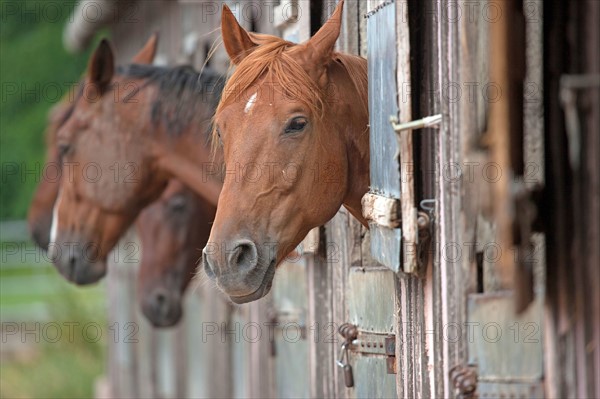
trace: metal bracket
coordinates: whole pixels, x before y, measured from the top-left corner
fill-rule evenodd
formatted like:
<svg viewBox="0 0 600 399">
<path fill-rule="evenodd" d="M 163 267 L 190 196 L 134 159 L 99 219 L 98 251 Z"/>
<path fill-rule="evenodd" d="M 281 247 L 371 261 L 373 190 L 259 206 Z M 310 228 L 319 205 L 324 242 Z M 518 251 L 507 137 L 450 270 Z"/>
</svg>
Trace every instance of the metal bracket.
<svg viewBox="0 0 600 399">
<path fill-rule="evenodd" d="M 268 320 L 271 326 L 276 330 L 280 330 L 283 328 L 295 327 L 299 329 L 300 335 L 300 339 L 305 340 L 307 339 L 307 329 L 303 314 L 301 311 L 285 311 L 273 309 L 269 309 L 267 315 Z M 275 357 L 277 353 L 276 348 L 276 342 L 274 338 L 270 336 L 269 340 L 270 344 L 270 356 Z"/>
<path fill-rule="evenodd" d="M 577 98 L 576 91 L 579 90 L 600 87 L 600 74 L 587 74 L 585 75 L 562 75 L 560 79 L 560 101 L 565 113 L 565 120 L 568 143 L 569 160 L 572 169 L 575 170 L 579 169 L 580 162 L 581 140 L 581 129 L 579 116 L 577 108 Z"/>
<path fill-rule="evenodd" d="M 390 122 L 395 132 L 398 133 L 408 130 L 412 130 L 425 128 L 436 127 L 442 122 L 442 114 L 436 114 L 436 115 L 425 117 L 424 118 L 404 123 L 399 123 L 397 116 L 390 116 Z"/>
<path fill-rule="evenodd" d="M 436 199 L 425 199 L 420 202 L 420 207 L 423 211 L 418 211 L 417 223 L 419 235 L 418 248 L 417 246 L 418 254 L 418 270 L 420 274 L 424 273 L 428 260 L 433 233 L 432 229 L 435 218 L 435 211 Z"/>
</svg>

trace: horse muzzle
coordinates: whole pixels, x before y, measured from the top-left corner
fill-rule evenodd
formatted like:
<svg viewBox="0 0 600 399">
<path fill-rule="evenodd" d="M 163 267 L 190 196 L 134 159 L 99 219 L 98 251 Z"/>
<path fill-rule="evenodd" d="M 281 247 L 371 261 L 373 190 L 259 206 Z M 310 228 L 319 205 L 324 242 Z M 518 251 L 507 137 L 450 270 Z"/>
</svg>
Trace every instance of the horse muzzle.
<svg viewBox="0 0 600 399">
<path fill-rule="evenodd" d="M 85 246 L 80 245 L 76 242 L 69 242 L 68 245 L 62 245 L 55 243 L 50 244 L 48 250 L 49 257 L 62 276 L 68 280 L 78 285 L 86 285 L 96 283 L 106 275 L 106 260 L 93 256 L 91 251 L 87 250 Z"/>
<path fill-rule="evenodd" d="M 271 288 L 276 267 L 275 252 L 266 250 L 257 246 L 253 241 L 245 239 L 235 241 L 232 245 L 223 246 L 220 250 L 216 245 L 208 245 L 203 250 L 202 262 L 205 272 L 210 279 L 216 282 L 217 286 L 230 297 L 231 301 L 237 304 L 241 304 L 257 300 L 267 295 Z"/>
<path fill-rule="evenodd" d="M 168 327 L 176 325 L 180 320 L 183 314 L 181 296 L 163 287 L 157 287 L 144 297 L 142 304 L 142 312 L 154 327 Z"/>
</svg>

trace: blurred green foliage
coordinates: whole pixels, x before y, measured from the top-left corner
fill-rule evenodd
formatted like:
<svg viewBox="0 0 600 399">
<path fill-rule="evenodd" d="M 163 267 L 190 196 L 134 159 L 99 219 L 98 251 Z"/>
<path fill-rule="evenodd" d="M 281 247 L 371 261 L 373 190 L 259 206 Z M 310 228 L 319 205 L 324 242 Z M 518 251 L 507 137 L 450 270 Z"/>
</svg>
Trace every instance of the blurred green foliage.
<svg viewBox="0 0 600 399">
<path fill-rule="evenodd" d="M 99 287 L 64 290 L 47 302 L 51 310 L 49 323 L 60 327 L 61 337 L 54 342 L 42 340 L 35 342 L 35 334 L 27 334 L 24 346 L 8 359 L 3 359 L 0 365 L 0 398 L 93 398 L 96 379 L 105 372 L 107 331 L 104 305 Z M 41 331 L 45 322 L 38 322 L 37 327 L 32 323 L 28 323 L 28 331 Z M 97 299 L 90 301 L 90 295 L 93 291 Z M 55 328 L 46 334 L 57 334 Z M 68 325 L 73 326 L 70 333 Z M 94 327 L 85 329 L 89 324 Z M 23 333 L 19 331 L 21 338 Z"/>
<path fill-rule="evenodd" d="M 21 327 L 16 334 L 3 334 L 3 341 L 0 353 L 0 398 L 94 398 L 94 385 L 97 378 L 105 372 L 106 362 L 106 347 L 109 331 L 107 327 L 105 286 L 101 284 L 88 287 L 78 287 L 68 282 L 59 275 L 40 250 L 36 255 L 32 242 L 0 242 L 0 257 L 3 263 L 0 268 L 0 328 L 6 328 L 6 323 Z M 43 339 L 44 335 L 40 333 L 46 323 L 61 327 L 61 336 L 54 341 Z M 103 334 L 96 339 L 97 329 L 90 327 L 88 336 L 83 333 L 85 327 L 89 322 L 98 327 Z M 46 333 L 48 337 L 56 337 L 54 326 Z M 22 249 L 18 254 L 13 251 L 15 243 Z M 69 325 L 73 326 L 72 334 L 69 330 Z M 25 329 L 31 333 L 23 335 Z"/>
<path fill-rule="evenodd" d="M 73 82 L 77 82 L 85 69 L 90 49 L 85 54 L 71 55 L 62 46 L 63 29 L 75 4 L 73 0 L 30 0 L 24 1 L 0 0 L 0 85 L 1 89 L 0 110 L 0 161 L 2 168 L 0 199 L 0 220 L 20 219 L 24 218 L 43 166 L 44 158 L 44 133 L 48 111 L 67 91 Z"/>
<path fill-rule="evenodd" d="M 0 0 L 0 220 L 20 219 L 24 218 L 43 167 L 45 148 L 44 134 L 48 112 L 54 103 L 58 102 L 74 82 L 78 81 L 85 69 L 90 50 L 83 54 L 73 55 L 67 53 L 62 44 L 63 29 L 76 2 L 71 0 Z M 3 358 L 0 364 L 0 398 L 12 398 L 93 397 L 94 380 L 105 371 L 106 336 L 96 343 L 79 336 L 73 342 L 63 339 L 55 343 L 45 342 L 33 343 L 13 357 Z M 15 313 L 27 319 L 26 309 L 38 309 L 37 304 L 42 304 L 48 319 L 61 325 L 65 322 L 85 324 L 91 322 L 106 326 L 104 287 L 76 288 L 62 279 L 50 265 L 30 260 L 23 262 L 19 256 L 7 260 L 3 253 L 5 245 L 1 242 L 0 251 L 3 261 L 0 270 L 0 322 L 8 322 Z"/>
</svg>

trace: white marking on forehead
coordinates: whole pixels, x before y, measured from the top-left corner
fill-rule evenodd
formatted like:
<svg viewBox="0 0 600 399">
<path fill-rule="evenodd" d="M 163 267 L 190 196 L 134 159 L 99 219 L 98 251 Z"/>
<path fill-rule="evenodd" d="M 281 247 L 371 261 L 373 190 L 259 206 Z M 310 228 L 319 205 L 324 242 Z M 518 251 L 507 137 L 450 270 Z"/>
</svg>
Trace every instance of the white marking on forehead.
<svg viewBox="0 0 600 399">
<path fill-rule="evenodd" d="M 59 191 L 58 195 L 53 208 L 52 217 L 52 221 L 50 235 L 49 239 L 48 256 L 52 259 L 53 252 L 55 246 L 58 229 L 58 209 L 60 204 L 61 198 L 61 192 Z"/>
<path fill-rule="evenodd" d="M 245 113 L 249 113 L 252 109 L 256 101 L 257 93 L 254 93 L 250 98 L 247 103 L 244 110 Z"/>
</svg>

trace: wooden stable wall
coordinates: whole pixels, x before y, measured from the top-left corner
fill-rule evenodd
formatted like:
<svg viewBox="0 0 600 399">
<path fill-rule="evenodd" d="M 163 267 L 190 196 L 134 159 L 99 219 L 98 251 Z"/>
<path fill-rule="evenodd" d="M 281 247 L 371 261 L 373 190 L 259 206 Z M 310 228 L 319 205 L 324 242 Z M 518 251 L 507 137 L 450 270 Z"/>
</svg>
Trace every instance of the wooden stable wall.
<svg viewBox="0 0 600 399">
<path fill-rule="evenodd" d="M 600 307 L 598 291 L 598 213 L 598 88 L 598 46 L 587 45 L 589 36 L 597 38 L 599 6 L 594 1 L 564 2 L 556 10 L 542 1 L 480 1 L 346 0 L 339 50 L 369 57 L 372 196 L 395 208 L 394 224 L 372 221 L 367 231 L 343 208 L 328 224 L 312 231 L 302 245 L 299 257 L 280 266 L 270 296 L 245 306 L 232 306 L 212 287 L 193 287 L 188 291 L 184 322 L 177 328 L 161 332 L 151 329 L 139 314 L 135 300 L 135 264 L 112 264 L 108 279 L 111 322 L 136 323 L 139 343 L 109 342 L 108 386 L 112 397 L 462 397 L 600 397 Z M 111 28 L 121 62 L 125 62 L 155 30 L 161 34 L 157 63 L 191 63 L 199 69 L 205 62 L 206 49 L 218 40 L 220 2 L 182 1 L 135 2 L 140 17 L 137 23 L 116 23 Z M 276 18 L 244 19 L 244 27 L 298 41 L 306 40 L 328 17 L 337 1 L 281 1 L 280 8 L 299 3 L 299 21 Z M 335 363 L 344 340 L 337 330 L 346 323 L 356 326 L 346 362 L 352 367 L 353 387 L 345 387 L 346 373 Z M 561 77 L 565 74 L 586 74 L 586 79 L 572 79 L 566 94 L 581 93 L 580 101 L 561 103 Z M 568 107 L 571 117 L 581 115 L 580 133 L 566 130 L 563 115 Z M 242 330 L 251 325 L 262 327 L 262 338 L 253 343 L 243 339 Z M 400 130 L 397 125 L 437 115 L 427 127 Z M 220 48 L 211 64 L 224 74 L 227 70 L 227 58 Z M 580 136 L 580 152 L 576 169 L 568 155 Z M 244 13 L 241 2 L 228 1 L 236 13 Z M 570 65 L 563 55 L 567 50 L 576 55 Z M 276 324 L 273 341 L 268 339 L 268 327 Z M 207 326 L 216 326 L 215 334 L 207 337 Z"/>
<path fill-rule="evenodd" d="M 600 397 L 600 291 L 597 286 L 600 279 L 600 224 L 600 123 L 600 25 L 600 4 L 596 1 L 578 1 L 574 2 L 554 2 L 545 8 L 543 29 L 544 47 L 544 109 L 546 158 L 545 171 L 547 184 L 541 206 L 547 235 L 548 280 L 547 291 L 547 329 L 546 352 L 549 356 L 548 367 L 553 383 L 549 392 L 555 397 Z"/>
</svg>

